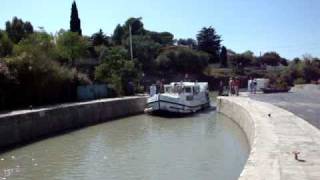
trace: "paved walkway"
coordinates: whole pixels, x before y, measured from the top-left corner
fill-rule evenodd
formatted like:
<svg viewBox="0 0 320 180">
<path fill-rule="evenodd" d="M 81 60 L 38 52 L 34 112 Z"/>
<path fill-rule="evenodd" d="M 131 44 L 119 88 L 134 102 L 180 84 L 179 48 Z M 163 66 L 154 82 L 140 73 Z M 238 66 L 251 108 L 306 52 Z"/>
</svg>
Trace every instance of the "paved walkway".
<svg viewBox="0 0 320 180">
<path fill-rule="evenodd" d="M 250 98 L 256 100 L 270 103 L 274 105 L 278 106 L 287 110 L 304 119 L 314 126 L 320 129 L 320 86 L 314 85 L 306 85 L 293 88 L 290 93 L 267 94 L 263 94 L 249 95 Z"/>
<path fill-rule="evenodd" d="M 292 113 L 269 103 L 254 100 L 247 97 L 219 97 L 218 101 L 218 111 L 226 115 L 239 124 L 246 134 L 250 143 L 251 147 L 250 155 L 244 170 L 239 179 L 242 180 L 320 180 L 320 130 Z M 295 151 L 300 153 L 296 159 L 294 155 Z M 270 99 L 274 99 L 273 95 Z"/>
</svg>

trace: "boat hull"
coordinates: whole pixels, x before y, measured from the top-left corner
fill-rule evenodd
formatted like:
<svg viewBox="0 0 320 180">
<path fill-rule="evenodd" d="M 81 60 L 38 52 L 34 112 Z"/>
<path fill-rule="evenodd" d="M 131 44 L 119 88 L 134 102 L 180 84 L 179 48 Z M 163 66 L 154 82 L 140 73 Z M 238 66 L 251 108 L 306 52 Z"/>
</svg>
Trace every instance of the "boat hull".
<svg viewBox="0 0 320 180">
<path fill-rule="evenodd" d="M 167 101 L 161 100 L 156 100 L 158 101 L 149 102 L 147 105 L 146 111 L 147 113 L 158 114 L 190 114 L 210 107 L 210 103 L 209 101 L 201 104 L 191 106 L 191 105 L 182 104 L 174 102 Z"/>
</svg>

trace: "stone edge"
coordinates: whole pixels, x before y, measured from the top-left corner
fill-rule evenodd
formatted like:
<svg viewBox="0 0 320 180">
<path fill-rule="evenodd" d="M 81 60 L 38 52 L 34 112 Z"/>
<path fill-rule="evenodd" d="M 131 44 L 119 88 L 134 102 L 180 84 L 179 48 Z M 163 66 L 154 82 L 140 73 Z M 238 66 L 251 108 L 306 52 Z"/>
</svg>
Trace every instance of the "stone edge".
<svg viewBox="0 0 320 180">
<path fill-rule="evenodd" d="M 270 104 L 253 100 L 247 97 L 217 97 L 217 111 L 227 116 L 239 125 L 243 130 L 247 137 L 250 147 L 250 154 L 246 164 L 239 178 L 240 179 L 272 179 L 320 179 L 320 168 L 319 159 L 311 159 L 315 157 L 320 157 L 319 150 L 314 150 L 320 147 L 318 142 L 320 138 L 320 131 L 308 123 L 306 121 L 283 109 Z M 304 147 L 304 151 L 303 153 L 310 157 L 311 161 L 306 163 L 300 163 L 293 159 L 292 150 L 299 147 Z M 303 135 L 295 137 L 288 129 L 285 129 L 288 125 L 298 127 L 302 132 L 297 133 Z M 271 114 L 272 118 L 268 115 Z"/>
</svg>

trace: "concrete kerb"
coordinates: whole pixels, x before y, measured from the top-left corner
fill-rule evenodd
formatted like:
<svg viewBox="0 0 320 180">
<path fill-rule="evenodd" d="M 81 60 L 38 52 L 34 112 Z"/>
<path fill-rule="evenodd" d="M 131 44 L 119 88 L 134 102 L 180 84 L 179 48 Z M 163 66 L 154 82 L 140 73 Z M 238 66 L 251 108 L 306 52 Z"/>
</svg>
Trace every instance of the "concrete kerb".
<svg viewBox="0 0 320 180">
<path fill-rule="evenodd" d="M 244 169 L 239 178 L 240 179 L 260 180 L 265 179 L 271 180 L 276 179 L 309 179 L 320 180 L 320 131 L 302 119 L 287 111 L 267 103 L 252 100 L 246 97 L 219 97 L 217 103 L 218 111 L 235 121 L 244 131 L 248 139 L 251 150 L 249 158 Z M 293 152 L 300 152 L 298 161 L 295 159 Z"/>
</svg>

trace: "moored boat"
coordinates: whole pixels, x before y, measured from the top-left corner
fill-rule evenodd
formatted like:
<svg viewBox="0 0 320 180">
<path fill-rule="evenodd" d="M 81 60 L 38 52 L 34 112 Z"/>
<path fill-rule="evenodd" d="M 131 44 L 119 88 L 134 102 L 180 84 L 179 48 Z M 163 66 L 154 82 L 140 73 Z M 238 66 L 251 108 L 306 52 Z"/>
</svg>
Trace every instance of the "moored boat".
<svg viewBox="0 0 320 180">
<path fill-rule="evenodd" d="M 210 101 L 208 87 L 208 83 L 204 82 L 173 82 L 167 85 L 164 85 L 164 93 L 160 93 L 154 94 L 148 98 L 147 107 L 145 111 L 149 113 L 167 113 L 182 114 L 186 114 L 193 113 L 206 108 L 210 107 Z"/>
</svg>

